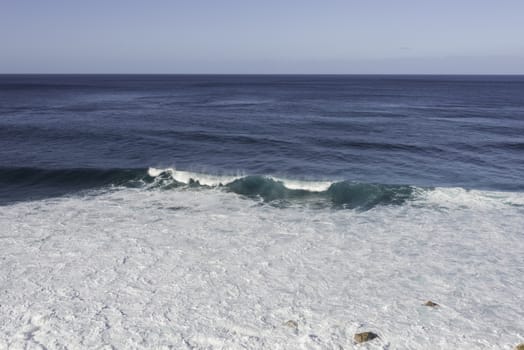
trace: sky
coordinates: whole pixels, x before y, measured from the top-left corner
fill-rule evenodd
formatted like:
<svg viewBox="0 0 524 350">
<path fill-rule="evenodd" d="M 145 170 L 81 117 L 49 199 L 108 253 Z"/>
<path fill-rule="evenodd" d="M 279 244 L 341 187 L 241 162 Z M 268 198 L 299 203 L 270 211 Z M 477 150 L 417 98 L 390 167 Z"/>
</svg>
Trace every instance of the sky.
<svg viewBox="0 0 524 350">
<path fill-rule="evenodd" d="M 306 74 L 524 74 L 524 0 L 228 0 L 0 0 L 0 73 L 127 73 Z"/>
</svg>

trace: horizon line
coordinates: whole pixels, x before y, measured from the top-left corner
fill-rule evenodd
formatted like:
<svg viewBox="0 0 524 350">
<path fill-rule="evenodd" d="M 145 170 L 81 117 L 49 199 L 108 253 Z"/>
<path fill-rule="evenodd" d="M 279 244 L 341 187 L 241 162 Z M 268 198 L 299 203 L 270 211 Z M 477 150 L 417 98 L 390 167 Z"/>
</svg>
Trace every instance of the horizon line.
<svg viewBox="0 0 524 350">
<path fill-rule="evenodd" d="M 76 73 L 53 72 L 49 73 L 29 72 L 19 73 L 21 72 L 9 73 L 0 72 L 0 76 L 13 75 L 147 75 L 152 76 L 156 75 L 191 76 L 524 76 L 524 73 L 148 73 L 142 72 L 136 73 L 110 73 L 106 72 L 88 73 Z"/>
</svg>

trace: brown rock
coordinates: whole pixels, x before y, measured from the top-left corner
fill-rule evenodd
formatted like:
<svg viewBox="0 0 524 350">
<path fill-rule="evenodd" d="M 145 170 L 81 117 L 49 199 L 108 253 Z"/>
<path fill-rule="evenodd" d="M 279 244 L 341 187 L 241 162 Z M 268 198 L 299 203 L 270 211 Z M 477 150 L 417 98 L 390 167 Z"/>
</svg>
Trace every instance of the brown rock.
<svg viewBox="0 0 524 350">
<path fill-rule="evenodd" d="M 424 305 L 430 307 L 436 307 L 440 306 L 438 304 L 431 301 L 427 301 Z"/>
<path fill-rule="evenodd" d="M 372 332 L 361 332 L 363 333 L 358 333 L 354 335 L 354 338 L 355 342 L 360 343 L 366 342 L 376 338 L 378 337 L 378 335 Z"/>
<path fill-rule="evenodd" d="M 292 320 L 288 320 L 283 324 L 291 328 L 298 329 L 298 323 L 296 321 Z"/>
<path fill-rule="evenodd" d="M 524 343 L 522 343 L 518 345 L 515 347 L 515 350 L 524 350 Z"/>
</svg>

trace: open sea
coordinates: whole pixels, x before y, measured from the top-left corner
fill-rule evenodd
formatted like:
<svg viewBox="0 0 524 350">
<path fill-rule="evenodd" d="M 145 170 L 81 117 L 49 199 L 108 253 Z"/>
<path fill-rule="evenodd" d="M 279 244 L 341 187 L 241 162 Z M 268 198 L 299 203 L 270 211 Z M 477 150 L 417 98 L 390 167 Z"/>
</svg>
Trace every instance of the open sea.
<svg viewBox="0 0 524 350">
<path fill-rule="evenodd" d="M 363 349 L 512 349 L 524 336 L 524 76 L 280 75 L 0 75 L 0 348 L 88 348 L 261 349 L 356 349 L 353 333 L 370 330 L 380 335 Z M 434 309 L 421 304 L 430 299 L 440 305 Z"/>
</svg>

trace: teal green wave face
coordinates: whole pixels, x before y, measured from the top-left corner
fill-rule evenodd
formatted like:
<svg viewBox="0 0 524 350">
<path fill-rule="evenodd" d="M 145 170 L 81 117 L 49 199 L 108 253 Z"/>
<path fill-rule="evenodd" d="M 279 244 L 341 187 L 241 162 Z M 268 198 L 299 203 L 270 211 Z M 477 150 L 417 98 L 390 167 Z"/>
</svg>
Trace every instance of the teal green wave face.
<svg viewBox="0 0 524 350">
<path fill-rule="evenodd" d="M 285 206 L 300 203 L 306 203 L 310 206 L 339 208 L 368 210 L 378 205 L 401 205 L 412 198 L 415 193 L 415 188 L 411 186 L 371 184 L 358 183 L 343 181 L 334 183 L 325 191 L 316 192 L 305 190 L 290 189 L 285 186 L 284 182 L 261 176 L 247 176 L 226 185 L 226 188 L 235 193 L 249 197 L 260 198 L 265 202 L 278 206 Z"/>
</svg>

